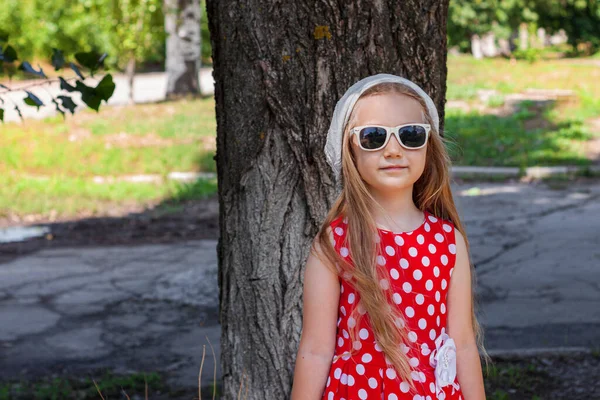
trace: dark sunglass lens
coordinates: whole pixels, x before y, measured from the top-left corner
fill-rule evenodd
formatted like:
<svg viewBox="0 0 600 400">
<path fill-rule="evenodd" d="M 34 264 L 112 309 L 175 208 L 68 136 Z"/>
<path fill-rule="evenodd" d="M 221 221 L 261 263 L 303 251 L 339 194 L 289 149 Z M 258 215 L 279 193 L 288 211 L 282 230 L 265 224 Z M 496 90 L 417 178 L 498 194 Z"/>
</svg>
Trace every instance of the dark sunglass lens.
<svg viewBox="0 0 600 400">
<path fill-rule="evenodd" d="M 359 137 L 361 145 L 365 148 L 370 150 L 375 149 L 382 147 L 385 142 L 386 138 L 386 130 L 382 128 L 376 127 L 367 127 L 360 130 Z"/>
<path fill-rule="evenodd" d="M 411 148 L 418 147 L 422 146 L 425 142 L 426 136 L 426 131 L 424 127 L 417 125 L 411 125 L 403 127 L 399 131 L 399 135 L 401 140 L 404 145 Z"/>
</svg>

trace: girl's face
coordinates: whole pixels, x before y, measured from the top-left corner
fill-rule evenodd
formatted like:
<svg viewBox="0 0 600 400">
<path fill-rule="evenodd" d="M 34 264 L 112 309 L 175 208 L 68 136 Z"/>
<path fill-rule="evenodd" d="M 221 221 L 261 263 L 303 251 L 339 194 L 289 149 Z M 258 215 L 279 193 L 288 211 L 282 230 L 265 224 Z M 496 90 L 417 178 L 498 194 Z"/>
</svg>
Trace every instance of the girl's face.
<svg viewBox="0 0 600 400">
<path fill-rule="evenodd" d="M 356 166 L 362 178 L 370 188 L 378 192 L 395 191 L 411 187 L 420 177 L 424 170 L 426 158 L 427 145 L 419 149 L 407 149 L 401 146 L 393 134 L 384 148 L 376 151 L 364 151 L 359 147 L 357 134 L 353 134 L 351 138 L 351 148 L 355 156 Z M 424 123 L 422 107 L 418 101 L 406 95 L 389 93 L 371 96 L 359 99 L 355 106 L 355 119 L 353 126 L 361 126 L 373 124 L 393 127 L 408 123 Z M 400 166 L 400 169 L 384 169 L 391 166 Z"/>
</svg>

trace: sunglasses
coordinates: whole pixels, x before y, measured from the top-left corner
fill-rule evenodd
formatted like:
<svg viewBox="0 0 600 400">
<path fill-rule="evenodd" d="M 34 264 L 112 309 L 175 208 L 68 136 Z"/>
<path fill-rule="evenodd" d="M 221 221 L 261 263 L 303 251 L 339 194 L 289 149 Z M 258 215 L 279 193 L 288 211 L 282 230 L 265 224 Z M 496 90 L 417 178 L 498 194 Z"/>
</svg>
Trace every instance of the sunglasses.
<svg viewBox="0 0 600 400">
<path fill-rule="evenodd" d="M 373 125 L 365 126 L 360 126 L 352 128 L 350 135 L 354 134 L 358 135 L 359 143 L 360 148 L 366 151 L 375 151 L 384 148 L 387 144 L 393 132 L 397 140 L 404 148 L 412 150 L 424 147 L 427 142 L 429 132 L 431 128 L 430 124 L 413 123 L 411 124 L 406 124 L 393 127 Z"/>
</svg>

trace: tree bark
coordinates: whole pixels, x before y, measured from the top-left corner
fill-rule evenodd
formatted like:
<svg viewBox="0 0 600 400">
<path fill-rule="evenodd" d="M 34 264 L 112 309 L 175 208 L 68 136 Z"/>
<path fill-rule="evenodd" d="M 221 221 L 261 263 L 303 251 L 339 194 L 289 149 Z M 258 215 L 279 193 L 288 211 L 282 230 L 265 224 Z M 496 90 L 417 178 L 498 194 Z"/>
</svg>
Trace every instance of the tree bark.
<svg viewBox="0 0 600 400">
<path fill-rule="evenodd" d="M 358 0 L 313 2 L 305 0 L 282 2 L 255 0 L 240 3 L 221 0 L 206 0 L 213 52 L 217 125 L 217 165 L 220 212 L 220 237 L 218 241 L 221 341 L 224 399 L 238 398 L 238 391 L 248 399 L 286 399 L 290 394 L 296 353 L 302 326 L 302 296 L 304 265 L 311 241 L 337 194 L 323 151 L 327 132 L 335 104 L 351 84 L 366 76 L 382 72 L 398 74 L 416 82 L 430 95 L 438 107 L 443 126 L 446 79 L 446 25 L 448 0 L 379 0 L 368 2 Z"/>
<path fill-rule="evenodd" d="M 198 78 L 201 57 L 200 20 L 201 9 L 199 0 L 164 0 L 165 30 L 167 35 L 166 44 L 166 64 L 167 84 L 166 97 L 170 99 L 188 95 L 199 96 L 199 83 Z"/>
</svg>

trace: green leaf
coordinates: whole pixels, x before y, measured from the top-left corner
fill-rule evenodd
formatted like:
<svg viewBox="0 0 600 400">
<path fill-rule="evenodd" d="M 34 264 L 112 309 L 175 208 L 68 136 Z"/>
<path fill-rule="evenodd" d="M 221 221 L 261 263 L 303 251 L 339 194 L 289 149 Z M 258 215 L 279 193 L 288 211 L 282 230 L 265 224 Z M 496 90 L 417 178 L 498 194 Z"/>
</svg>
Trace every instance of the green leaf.
<svg viewBox="0 0 600 400">
<path fill-rule="evenodd" d="M 70 62 L 70 67 L 77 75 L 80 79 L 85 80 L 85 78 L 82 74 L 77 66 L 72 62 Z"/>
<path fill-rule="evenodd" d="M 59 103 L 54 99 L 52 99 L 52 101 L 56 106 L 56 111 L 62 114 L 63 120 L 65 119 L 65 113 L 60 107 Z"/>
<path fill-rule="evenodd" d="M 4 109 L 0 108 L 0 121 L 4 122 Z"/>
<path fill-rule="evenodd" d="M 101 66 L 103 65 L 104 61 L 108 53 L 100 54 L 94 51 L 89 52 L 80 52 L 75 54 L 76 60 L 83 66 L 89 69 L 91 76 L 94 76 L 94 72 Z"/>
<path fill-rule="evenodd" d="M 20 118 L 23 121 L 24 120 L 20 109 L 19 107 L 15 105 L 15 110 L 18 114 Z"/>
<path fill-rule="evenodd" d="M 12 46 L 8 45 L 3 51 L 0 55 L 0 60 L 8 62 L 13 62 L 18 58 L 17 55 L 16 51 Z"/>
<path fill-rule="evenodd" d="M 102 100 L 108 101 L 108 100 L 112 95 L 115 89 L 115 85 L 110 74 L 107 74 L 98 84 L 95 88 L 87 86 L 79 79 L 76 83 L 76 90 L 82 94 L 82 101 L 97 112 Z"/>
<path fill-rule="evenodd" d="M 77 91 L 76 90 L 76 88 L 68 83 L 68 82 L 61 77 L 59 77 L 60 84 L 60 88 L 69 92 Z"/>
<path fill-rule="evenodd" d="M 103 100 L 108 101 L 114 92 L 116 86 L 114 83 L 111 75 L 107 73 L 99 83 L 96 88 L 97 92 Z"/>
<path fill-rule="evenodd" d="M 74 111 L 77 106 L 69 96 L 63 96 L 57 96 L 57 97 L 62 103 L 62 107 L 63 107 L 68 110 L 74 115 Z"/>
<path fill-rule="evenodd" d="M 9 33 L 3 30 L 0 30 L 0 43 L 4 43 L 8 42 L 9 34 Z"/>
<path fill-rule="evenodd" d="M 37 71 L 33 68 L 29 62 L 25 61 L 24 60 L 19 67 L 19 69 L 31 74 L 47 79 L 47 77 L 44 73 L 42 68 L 40 67 L 38 63 L 39 71 Z"/>
<path fill-rule="evenodd" d="M 56 71 L 57 71 L 63 68 L 65 64 L 65 60 L 62 51 L 58 49 L 54 48 L 52 48 L 53 52 L 52 57 L 52 65 L 54 66 L 55 70 Z"/>
<path fill-rule="evenodd" d="M 24 91 L 26 92 L 28 96 L 24 99 L 24 102 L 28 105 L 36 107 L 39 111 L 39 107 L 44 105 L 42 101 L 36 96 L 32 93 L 28 91 Z"/>
</svg>

